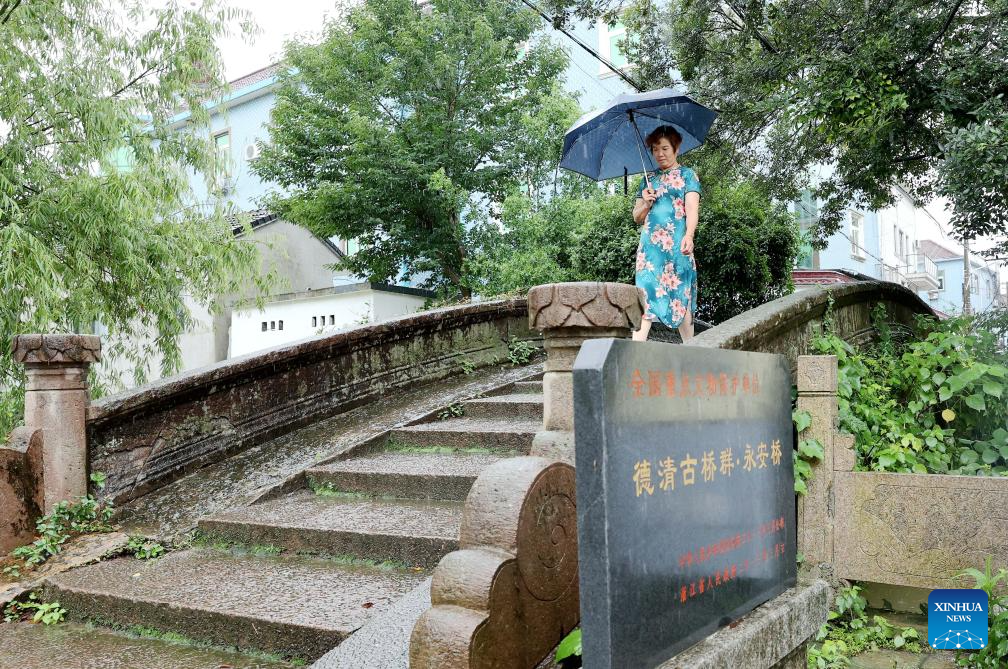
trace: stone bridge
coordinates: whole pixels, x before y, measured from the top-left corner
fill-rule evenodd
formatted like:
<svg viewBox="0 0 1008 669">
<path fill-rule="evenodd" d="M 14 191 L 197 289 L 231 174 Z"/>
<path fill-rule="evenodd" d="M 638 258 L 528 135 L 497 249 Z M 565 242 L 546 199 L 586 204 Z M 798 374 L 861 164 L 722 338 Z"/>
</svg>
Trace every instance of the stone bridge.
<svg viewBox="0 0 1008 669">
<path fill-rule="evenodd" d="M 437 310 L 313 339 L 195 371 L 87 405 L 79 371 L 99 356 L 91 339 L 80 340 L 74 353 L 60 353 L 49 337 L 14 342 L 30 374 L 25 426 L 14 433 L 0 455 L 8 480 L 0 483 L 6 546 L 29 540 L 30 517 L 55 498 L 85 494 L 85 471 L 105 473 L 106 485 L 89 492 L 114 501 L 125 530 L 160 540 L 172 549 L 157 559 L 112 558 L 7 587 L 8 598 L 36 586 L 66 609 L 69 623 L 53 634 L 27 624 L 0 625 L 0 637 L 27 666 L 96 666 L 96 658 L 126 658 L 99 665 L 146 667 L 281 667 L 317 661 L 318 667 L 491 667 L 533 669 L 577 621 L 577 565 L 544 556 L 576 555 L 576 527 L 571 525 L 573 502 L 571 365 L 581 342 L 592 336 L 626 336 L 641 314 L 635 290 L 615 284 L 565 284 L 534 289 L 530 297 Z M 906 324 L 929 309 L 913 293 L 894 284 L 866 282 L 805 290 L 771 302 L 698 335 L 690 345 L 783 353 L 795 367 L 826 318 L 845 339 L 862 342 L 872 336 L 871 309 L 883 303 L 893 321 Z M 529 515 L 546 504 L 555 513 L 546 525 Z M 184 637 L 185 643 L 168 643 L 166 634 Z"/>
</svg>

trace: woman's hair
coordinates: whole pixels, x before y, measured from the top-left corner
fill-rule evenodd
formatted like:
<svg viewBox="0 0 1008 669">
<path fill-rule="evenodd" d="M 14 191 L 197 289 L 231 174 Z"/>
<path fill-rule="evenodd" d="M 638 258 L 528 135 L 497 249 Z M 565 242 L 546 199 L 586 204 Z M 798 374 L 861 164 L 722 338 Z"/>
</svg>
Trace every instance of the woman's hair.
<svg viewBox="0 0 1008 669">
<path fill-rule="evenodd" d="M 649 134 L 645 140 L 645 144 L 648 150 L 652 150 L 654 145 L 663 138 L 667 139 L 677 152 L 682 144 L 682 135 L 673 127 L 668 125 L 664 125 L 657 128 Z"/>
</svg>

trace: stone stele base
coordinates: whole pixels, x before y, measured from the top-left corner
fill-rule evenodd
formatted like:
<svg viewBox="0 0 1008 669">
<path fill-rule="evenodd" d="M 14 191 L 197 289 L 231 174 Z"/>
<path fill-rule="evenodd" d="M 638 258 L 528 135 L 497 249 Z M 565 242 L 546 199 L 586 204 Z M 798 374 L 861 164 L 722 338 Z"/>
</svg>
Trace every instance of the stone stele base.
<svg viewBox="0 0 1008 669">
<path fill-rule="evenodd" d="M 800 584 L 759 607 L 733 625 L 721 629 L 660 665 L 657 669 L 802 669 L 806 666 L 805 651 L 807 643 L 826 620 L 833 596 L 832 590 L 824 580 L 816 580 L 809 584 Z"/>
</svg>

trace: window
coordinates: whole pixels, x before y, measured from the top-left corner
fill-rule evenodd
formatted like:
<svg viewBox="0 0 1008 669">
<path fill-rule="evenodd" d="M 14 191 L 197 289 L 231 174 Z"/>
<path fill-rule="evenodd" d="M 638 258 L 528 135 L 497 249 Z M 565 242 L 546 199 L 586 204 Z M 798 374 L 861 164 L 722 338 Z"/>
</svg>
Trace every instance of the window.
<svg viewBox="0 0 1008 669">
<path fill-rule="evenodd" d="M 622 69 L 630 65 L 619 44 L 626 38 L 626 27 L 621 23 L 606 23 L 599 20 L 597 27 L 599 38 L 599 51 L 602 57 L 609 61 L 616 68 Z M 600 64 L 600 76 L 613 76 L 613 72 L 604 64 Z"/>
<path fill-rule="evenodd" d="M 335 320 L 334 315 L 329 315 L 329 325 L 333 325 L 335 324 Z"/>
<path fill-rule="evenodd" d="M 270 324 L 270 330 L 275 330 L 276 326 L 276 325 L 275 321 L 271 321 Z"/>
<path fill-rule="evenodd" d="M 359 251 L 360 247 L 359 240 L 355 239 L 346 240 L 345 247 L 345 253 L 348 255 L 354 255 Z"/>
<path fill-rule="evenodd" d="M 267 322 L 263 321 L 261 327 L 263 332 L 267 331 Z"/>
<path fill-rule="evenodd" d="M 971 272 L 970 281 L 970 292 L 974 294 L 979 294 L 979 282 L 977 274 Z"/>
<path fill-rule="evenodd" d="M 283 320 L 279 320 L 278 323 L 278 330 L 283 330 Z"/>
<path fill-rule="evenodd" d="M 939 286 L 938 289 L 940 290 L 944 290 L 945 284 L 945 270 L 940 268 L 937 272 L 937 278 Z"/>
<path fill-rule="evenodd" d="M 899 244 L 898 237 L 899 235 L 897 226 L 894 223 L 893 228 L 893 232 L 894 248 L 893 250 L 894 254 L 899 255 Z"/>
<path fill-rule="evenodd" d="M 858 212 L 850 211 L 850 230 L 851 252 L 852 256 L 862 259 L 865 257 L 863 245 L 863 224 L 864 216 Z"/>
<path fill-rule="evenodd" d="M 318 317 L 314 316 L 312 318 L 312 327 L 317 327 L 317 318 Z"/>
<path fill-rule="evenodd" d="M 219 172 L 219 176 L 226 178 L 230 177 L 231 163 L 231 142 L 230 131 L 225 131 L 214 135 L 213 137 L 217 163 L 217 168 Z"/>
</svg>

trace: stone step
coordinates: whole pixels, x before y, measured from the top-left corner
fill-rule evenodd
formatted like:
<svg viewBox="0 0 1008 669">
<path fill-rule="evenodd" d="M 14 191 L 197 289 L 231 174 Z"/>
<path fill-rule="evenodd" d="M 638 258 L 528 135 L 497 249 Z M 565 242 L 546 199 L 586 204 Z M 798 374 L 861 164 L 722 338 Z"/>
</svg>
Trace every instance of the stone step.
<svg viewBox="0 0 1008 669">
<path fill-rule="evenodd" d="M 205 548 L 171 552 L 158 559 L 143 562 L 129 557 L 100 562 L 48 578 L 43 592 L 46 601 L 59 600 L 71 619 L 93 621 L 116 627 L 143 626 L 221 646 L 257 650 L 314 660 L 336 646 L 371 616 L 385 609 L 424 580 L 426 573 L 341 564 L 330 560 L 295 555 L 241 556 Z"/>
<path fill-rule="evenodd" d="M 891 649 L 882 649 L 869 651 L 850 658 L 850 669 L 955 669 L 957 666 L 954 653 L 947 651 L 936 651 L 917 654 Z"/>
<path fill-rule="evenodd" d="M 511 392 L 518 393 L 543 394 L 543 382 L 541 378 L 540 380 L 519 381 L 514 384 Z"/>
<path fill-rule="evenodd" d="M 462 449 L 527 454 L 530 450 L 533 437 L 541 428 L 543 421 L 469 418 L 464 417 L 406 426 L 392 431 L 389 438 L 389 450 L 436 449 Z"/>
<path fill-rule="evenodd" d="M 411 567 L 433 568 L 445 554 L 457 549 L 463 506 L 453 501 L 372 499 L 362 496 L 339 494 L 330 496 L 303 490 L 265 502 L 212 515 L 200 520 L 197 527 L 211 539 L 260 546 L 272 546 L 280 549 L 403 564 Z"/>
<path fill-rule="evenodd" d="M 392 451 L 335 462 L 308 470 L 306 474 L 313 487 L 328 486 L 341 492 L 360 493 L 375 497 L 392 497 L 464 501 L 473 483 L 482 470 L 506 456 L 496 454 L 474 453 L 413 453 Z"/>
<path fill-rule="evenodd" d="M 277 659 L 252 656 L 216 648 L 196 646 L 153 638 L 144 638 L 74 623 L 65 623 L 50 626 L 26 623 L 0 624 L 0 669 L 179 669 L 218 669 L 225 666 L 234 669 L 290 669 L 293 665 Z"/>
<path fill-rule="evenodd" d="M 466 417 L 477 418 L 528 420 L 541 422 L 543 418 L 543 394 L 526 394 L 512 394 L 468 400 L 463 404 Z"/>
</svg>

